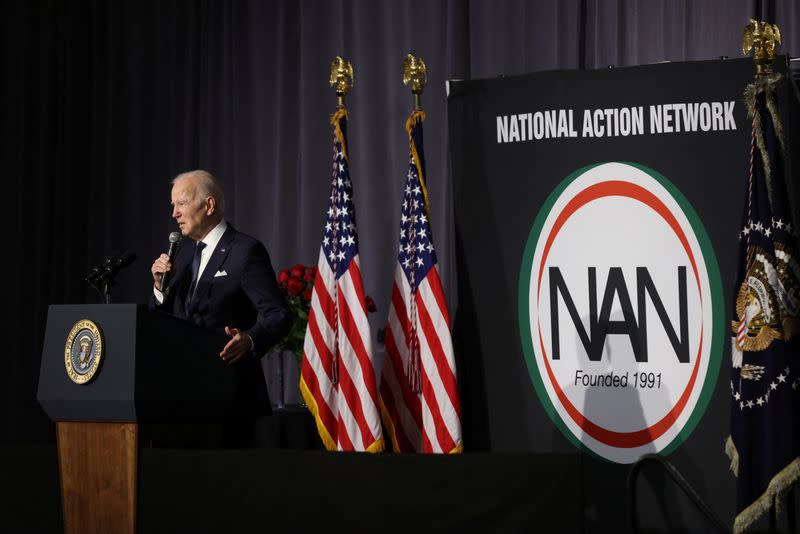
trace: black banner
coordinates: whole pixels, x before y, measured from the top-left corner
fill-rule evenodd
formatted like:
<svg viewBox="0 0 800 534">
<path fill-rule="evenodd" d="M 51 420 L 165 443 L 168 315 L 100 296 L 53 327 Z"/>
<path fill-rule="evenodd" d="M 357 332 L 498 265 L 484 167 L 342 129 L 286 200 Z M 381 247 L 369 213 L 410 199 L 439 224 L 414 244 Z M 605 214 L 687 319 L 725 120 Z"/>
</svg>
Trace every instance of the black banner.
<svg viewBox="0 0 800 534">
<path fill-rule="evenodd" d="M 605 503 L 588 521 L 613 524 L 624 501 L 626 466 L 648 452 L 667 456 L 726 521 L 733 516 L 735 478 L 729 473 L 723 444 L 729 432 L 729 381 L 730 333 L 724 328 L 736 271 L 743 188 L 748 171 L 750 128 L 742 93 L 755 74 L 751 61 L 742 59 L 656 65 L 585 72 L 563 71 L 489 80 L 450 83 L 449 121 L 457 238 L 458 298 L 454 337 L 462 395 L 465 450 L 557 452 L 584 451 L 587 505 Z M 681 524 L 679 511 L 671 518 Z"/>
</svg>

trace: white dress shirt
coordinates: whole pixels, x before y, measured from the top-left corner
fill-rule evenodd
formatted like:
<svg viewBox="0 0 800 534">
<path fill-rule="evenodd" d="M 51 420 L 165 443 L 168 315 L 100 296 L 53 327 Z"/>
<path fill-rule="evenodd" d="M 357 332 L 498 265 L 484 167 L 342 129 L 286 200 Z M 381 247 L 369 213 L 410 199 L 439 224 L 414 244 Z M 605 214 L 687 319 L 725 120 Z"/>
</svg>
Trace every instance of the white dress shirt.
<svg viewBox="0 0 800 534">
<path fill-rule="evenodd" d="M 220 239 L 227 229 L 227 222 L 223 219 L 201 240 L 206 246 L 201 252 L 201 256 L 197 279 L 199 280 L 215 249 Z M 158 304 L 163 304 L 164 300 L 164 293 L 156 288 L 154 284 L 154 295 Z"/>
</svg>

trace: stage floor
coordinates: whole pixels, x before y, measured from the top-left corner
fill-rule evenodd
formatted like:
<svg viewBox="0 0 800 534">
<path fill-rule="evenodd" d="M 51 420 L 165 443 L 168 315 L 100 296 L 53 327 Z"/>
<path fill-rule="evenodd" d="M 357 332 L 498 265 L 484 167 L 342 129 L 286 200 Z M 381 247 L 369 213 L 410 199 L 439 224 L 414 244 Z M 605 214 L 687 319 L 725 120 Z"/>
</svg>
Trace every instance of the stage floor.
<svg viewBox="0 0 800 534">
<path fill-rule="evenodd" d="M 139 457 L 138 531 L 145 532 L 236 532 L 273 530 L 280 527 L 308 531 L 443 531 L 470 530 L 508 532 L 535 530 L 547 527 L 547 531 L 581 532 L 583 513 L 579 455 L 467 454 L 450 457 L 384 454 L 374 455 L 274 449 L 222 450 L 185 450 L 142 448 Z M 0 529 L 7 532 L 61 532 L 61 509 L 57 456 L 55 446 L 0 447 L 0 484 L 4 490 L 0 505 Z"/>
</svg>

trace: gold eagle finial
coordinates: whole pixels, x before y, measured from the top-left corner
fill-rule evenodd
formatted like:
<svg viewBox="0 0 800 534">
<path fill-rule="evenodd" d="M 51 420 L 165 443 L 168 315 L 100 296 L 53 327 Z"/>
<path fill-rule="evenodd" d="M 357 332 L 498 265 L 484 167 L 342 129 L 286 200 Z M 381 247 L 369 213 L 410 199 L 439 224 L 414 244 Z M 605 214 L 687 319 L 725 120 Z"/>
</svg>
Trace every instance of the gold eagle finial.
<svg viewBox="0 0 800 534">
<path fill-rule="evenodd" d="M 404 85 L 411 84 L 413 94 L 420 95 L 423 90 L 427 80 L 427 70 L 424 60 L 409 53 L 403 63 L 403 81 Z"/>
<path fill-rule="evenodd" d="M 427 69 L 424 60 L 409 53 L 403 63 L 403 83 L 407 86 L 410 82 L 414 100 L 414 109 L 421 112 L 420 96 L 424 88 L 427 81 Z"/>
<path fill-rule="evenodd" d="M 340 105 L 343 105 L 343 98 L 354 85 L 354 71 L 351 63 L 340 56 L 336 56 L 332 62 L 330 68 L 329 85 L 334 88 L 339 99 Z"/>
<path fill-rule="evenodd" d="M 780 30 L 777 25 L 762 21 L 758 21 L 754 19 L 750 19 L 749 23 L 744 28 L 742 40 L 742 50 L 745 55 L 749 54 L 751 48 L 754 52 L 753 58 L 756 65 L 756 71 L 757 75 L 771 72 L 772 65 L 776 57 L 776 50 L 782 42 Z"/>
</svg>

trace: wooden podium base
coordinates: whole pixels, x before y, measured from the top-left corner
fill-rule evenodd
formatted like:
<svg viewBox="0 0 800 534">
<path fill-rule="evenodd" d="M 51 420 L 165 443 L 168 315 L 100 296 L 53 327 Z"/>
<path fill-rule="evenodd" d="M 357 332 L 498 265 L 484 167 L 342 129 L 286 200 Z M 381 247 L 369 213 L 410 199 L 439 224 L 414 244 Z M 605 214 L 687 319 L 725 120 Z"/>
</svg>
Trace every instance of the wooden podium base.
<svg viewBox="0 0 800 534">
<path fill-rule="evenodd" d="M 134 533 L 136 526 L 137 451 L 138 427 L 136 423 L 125 422 L 56 422 L 65 533 Z"/>
</svg>

